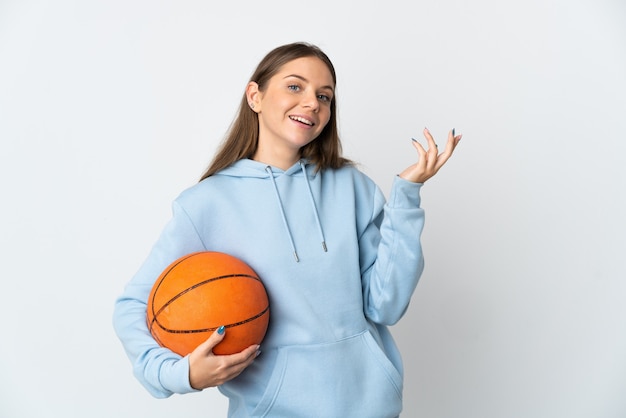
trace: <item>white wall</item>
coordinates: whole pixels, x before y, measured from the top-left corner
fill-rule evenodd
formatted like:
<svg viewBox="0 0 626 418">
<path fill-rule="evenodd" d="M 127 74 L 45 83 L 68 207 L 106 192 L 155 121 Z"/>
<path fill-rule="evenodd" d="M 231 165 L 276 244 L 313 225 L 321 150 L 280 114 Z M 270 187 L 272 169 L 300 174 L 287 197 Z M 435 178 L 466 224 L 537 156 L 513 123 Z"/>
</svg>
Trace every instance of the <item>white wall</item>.
<svg viewBox="0 0 626 418">
<path fill-rule="evenodd" d="M 405 417 L 438 418 L 613 418 L 626 417 L 626 274 L 624 128 L 626 113 L 626 4 L 620 0 L 435 1 L 282 2 L 265 0 L 241 2 L 161 1 L 0 0 L 0 151 L 2 288 L 0 348 L 0 417 L 225 417 L 226 401 L 215 391 L 154 401 L 135 380 L 111 325 L 112 302 L 138 267 L 169 216 L 171 200 L 199 177 L 233 116 L 246 81 L 260 57 L 277 45 L 302 39 L 322 46 L 334 61 L 339 75 L 339 114 L 345 149 L 387 192 L 392 176 L 416 158 L 409 141 L 427 125 L 441 141 L 452 127 L 465 136 L 452 160 L 422 191 L 428 220 L 424 236 L 427 267 L 405 319 L 393 329 L 406 361 Z"/>
</svg>

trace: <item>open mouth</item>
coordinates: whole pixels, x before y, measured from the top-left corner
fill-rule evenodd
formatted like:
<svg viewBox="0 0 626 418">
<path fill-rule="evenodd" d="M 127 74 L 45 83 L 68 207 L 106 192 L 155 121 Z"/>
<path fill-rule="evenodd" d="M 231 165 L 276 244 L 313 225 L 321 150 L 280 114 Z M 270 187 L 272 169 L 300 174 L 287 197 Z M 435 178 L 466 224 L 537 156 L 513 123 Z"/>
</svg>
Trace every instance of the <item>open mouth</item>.
<svg viewBox="0 0 626 418">
<path fill-rule="evenodd" d="M 308 126 L 314 126 L 314 123 L 311 121 L 307 119 L 297 116 L 289 116 L 290 119 L 304 124 Z"/>
</svg>

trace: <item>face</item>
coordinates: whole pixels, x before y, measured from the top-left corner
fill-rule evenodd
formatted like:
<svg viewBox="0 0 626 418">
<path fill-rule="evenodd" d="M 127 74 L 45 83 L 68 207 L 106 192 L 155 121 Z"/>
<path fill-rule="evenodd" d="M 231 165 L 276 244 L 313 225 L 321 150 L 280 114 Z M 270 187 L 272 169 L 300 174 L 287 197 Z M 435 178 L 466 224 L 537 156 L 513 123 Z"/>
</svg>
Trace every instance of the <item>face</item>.
<svg viewBox="0 0 626 418">
<path fill-rule="evenodd" d="M 248 99 L 254 106 L 254 111 L 258 113 L 259 127 L 259 137 L 258 150 L 262 153 L 270 151 L 285 156 L 291 155 L 297 160 L 300 148 L 314 140 L 322 131 L 330 119 L 331 113 L 330 107 L 334 92 L 334 84 L 331 73 L 323 61 L 315 57 L 305 57 L 296 59 L 287 63 L 269 80 L 264 91 L 258 91 L 258 85 L 253 82 L 248 85 Z"/>
</svg>

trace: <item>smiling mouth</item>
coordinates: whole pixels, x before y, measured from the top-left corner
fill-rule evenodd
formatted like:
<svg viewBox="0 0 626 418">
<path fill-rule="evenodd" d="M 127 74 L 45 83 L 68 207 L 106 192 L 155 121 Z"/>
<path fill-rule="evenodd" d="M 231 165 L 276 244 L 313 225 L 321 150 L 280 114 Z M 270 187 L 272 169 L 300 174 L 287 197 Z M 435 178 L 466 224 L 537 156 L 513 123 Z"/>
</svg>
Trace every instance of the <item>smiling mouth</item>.
<svg viewBox="0 0 626 418">
<path fill-rule="evenodd" d="M 307 125 L 310 126 L 314 126 L 314 123 L 311 121 L 307 119 L 301 117 L 295 116 L 289 116 L 290 119 Z"/>
</svg>

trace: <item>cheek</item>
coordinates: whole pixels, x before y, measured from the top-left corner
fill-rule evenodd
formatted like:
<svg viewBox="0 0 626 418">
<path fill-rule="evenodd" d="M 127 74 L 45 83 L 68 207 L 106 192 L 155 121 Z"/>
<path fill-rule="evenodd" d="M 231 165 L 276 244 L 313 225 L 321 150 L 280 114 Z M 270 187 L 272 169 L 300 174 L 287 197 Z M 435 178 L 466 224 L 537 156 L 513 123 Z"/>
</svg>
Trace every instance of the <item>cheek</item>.
<svg viewBox="0 0 626 418">
<path fill-rule="evenodd" d="M 320 123 L 321 127 L 320 131 L 324 129 L 330 120 L 331 114 L 329 110 L 327 110 L 325 114 L 322 116 L 321 114 Z"/>
<path fill-rule="evenodd" d="M 282 113 L 286 111 L 290 108 L 294 106 L 290 97 L 286 95 L 276 94 L 272 91 L 268 91 L 263 99 L 263 105 L 266 112 L 268 111 L 277 114 Z"/>
</svg>

